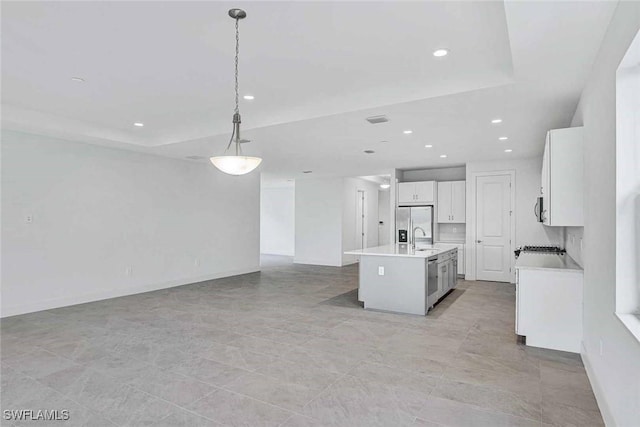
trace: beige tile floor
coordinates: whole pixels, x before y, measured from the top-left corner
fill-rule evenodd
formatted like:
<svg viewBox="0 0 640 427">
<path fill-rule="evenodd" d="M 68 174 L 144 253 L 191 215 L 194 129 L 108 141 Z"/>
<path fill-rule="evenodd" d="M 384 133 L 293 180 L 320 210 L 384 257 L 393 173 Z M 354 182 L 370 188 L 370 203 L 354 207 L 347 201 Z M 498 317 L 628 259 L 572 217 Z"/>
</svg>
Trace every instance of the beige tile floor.
<svg viewBox="0 0 640 427">
<path fill-rule="evenodd" d="M 579 356 L 518 345 L 514 332 L 514 287 L 508 284 L 460 281 L 458 288 L 425 318 L 366 311 L 356 303 L 357 269 L 285 265 L 272 258 L 265 260 L 263 272 L 4 319 L 1 323 L 1 409 L 69 409 L 70 421 L 53 425 L 272 426 L 387 426 L 599 426 L 604 425 Z"/>
</svg>

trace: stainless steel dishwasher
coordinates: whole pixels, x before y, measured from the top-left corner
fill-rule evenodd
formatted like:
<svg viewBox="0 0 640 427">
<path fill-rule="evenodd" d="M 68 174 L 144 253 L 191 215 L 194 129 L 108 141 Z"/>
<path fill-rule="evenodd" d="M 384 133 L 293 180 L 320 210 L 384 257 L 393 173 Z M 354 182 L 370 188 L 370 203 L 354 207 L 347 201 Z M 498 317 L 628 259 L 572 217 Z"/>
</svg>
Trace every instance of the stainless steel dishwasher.
<svg viewBox="0 0 640 427">
<path fill-rule="evenodd" d="M 438 270 L 437 258 L 428 261 L 427 266 L 427 287 L 426 306 L 427 310 L 431 307 L 437 302 L 438 296 L 438 279 L 437 268 Z"/>
</svg>

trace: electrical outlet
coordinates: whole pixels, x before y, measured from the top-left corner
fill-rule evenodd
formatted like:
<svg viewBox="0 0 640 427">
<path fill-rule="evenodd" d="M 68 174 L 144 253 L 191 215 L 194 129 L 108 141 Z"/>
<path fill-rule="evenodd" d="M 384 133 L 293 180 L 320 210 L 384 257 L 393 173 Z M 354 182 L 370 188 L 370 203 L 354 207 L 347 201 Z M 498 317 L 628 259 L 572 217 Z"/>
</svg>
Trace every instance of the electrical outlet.
<svg viewBox="0 0 640 427">
<path fill-rule="evenodd" d="M 453 233 L 456 233 L 457 232 L 457 228 L 455 227 L 453 227 Z"/>
<path fill-rule="evenodd" d="M 131 277 L 133 273 L 133 267 L 131 266 L 127 266 L 125 270 L 125 275 L 129 277 Z"/>
<path fill-rule="evenodd" d="M 31 215 L 26 215 L 25 220 L 26 223 L 29 224 L 33 222 L 33 216 Z"/>
<path fill-rule="evenodd" d="M 197 258 L 195 258 L 194 262 L 194 266 L 197 267 L 201 266 L 200 265 L 200 260 Z"/>
<path fill-rule="evenodd" d="M 378 274 L 379 276 L 383 276 L 385 275 L 385 271 L 384 266 L 379 266 L 378 269 Z"/>
</svg>

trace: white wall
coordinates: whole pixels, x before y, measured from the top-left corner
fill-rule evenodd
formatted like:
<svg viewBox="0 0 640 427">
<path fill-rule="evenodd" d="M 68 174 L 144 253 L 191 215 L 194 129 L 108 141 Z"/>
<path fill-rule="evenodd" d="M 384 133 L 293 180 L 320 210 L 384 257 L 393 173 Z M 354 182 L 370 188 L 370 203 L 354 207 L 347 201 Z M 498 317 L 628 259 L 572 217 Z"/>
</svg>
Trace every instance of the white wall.
<svg viewBox="0 0 640 427">
<path fill-rule="evenodd" d="M 2 131 L 2 315 L 7 316 L 201 281 L 208 279 L 259 270 L 259 177 L 257 173 L 237 178 L 225 175 L 208 165 L 17 133 Z M 27 223 L 26 216 L 33 216 L 33 223 Z"/>
<path fill-rule="evenodd" d="M 615 315 L 616 277 L 616 159 L 616 69 L 640 26 L 640 2 L 620 2 L 610 24 L 601 46 L 572 124 L 576 126 L 583 125 L 585 134 L 585 215 L 583 259 L 584 269 L 583 358 L 606 423 L 610 426 L 637 426 L 640 419 L 640 343 L 626 328 Z"/>
<path fill-rule="evenodd" d="M 295 192 L 295 254 L 294 263 L 336 266 L 342 266 L 342 218 L 343 196 L 343 178 L 334 178 L 332 179 L 304 179 L 296 181 Z"/>
<path fill-rule="evenodd" d="M 428 181 L 456 181 L 465 180 L 466 176 L 466 169 L 464 165 L 459 167 L 435 168 L 430 169 L 408 170 L 403 171 L 403 182 Z"/>
<path fill-rule="evenodd" d="M 357 192 L 360 190 L 365 191 L 366 213 L 366 240 L 364 247 L 371 247 L 378 246 L 378 196 L 379 184 L 374 183 L 366 180 L 354 178 L 344 178 L 343 187 L 343 229 L 342 252 L 356 249 L 358 236 L 356 232 L 357 228 Z M 358 258 L 353 255 L 342 255 L 342 265 L 351 264 L 357 262 Z"/>
<path fill-rule="evenodd" d="M 295 189 L 293 185 L 289 187 L 271 188 L 261 188 L 261 195 L 260 222 L 260 252 L 266 254 L 294 256 L 295 236 Z"/>
<path fill-rule="evenodd" d="M 515 221 L 515 241 L 514 248 L 525 244 L 532 245 L 561 245 L 563 240 L 563 229 L 558 227 L 547 227 L 536 221 L 534 206 L 540 193 L 542 157 L 537 158 L 506 160 L 487 162 L 471 162 L 466 165 L 467 189 L 466 193 L 467 201 L 466 253 L 465 272 L 467 279 L 475 280 L 475 247 L 473 243 L 475 239 L 475 213 L 473 209 L 475 196 L 472 183 L 473 174 L 478 172 L 515 171 L 515 207 L 513 217 Z"/>
<path fill-rule="evenodd" d="M 355 178 L 318 178 L 297 180 L 295 188 L 295 250 L 294 263 L 304 264 L 341 266 L 356 262 L 356 257 L 342 254 L 356 247 L 356 194 L 358 189 L 366 191 L 368 217 L 367 232 L 367 246 L 378 246 L 378 184 Z"/>
</svg>

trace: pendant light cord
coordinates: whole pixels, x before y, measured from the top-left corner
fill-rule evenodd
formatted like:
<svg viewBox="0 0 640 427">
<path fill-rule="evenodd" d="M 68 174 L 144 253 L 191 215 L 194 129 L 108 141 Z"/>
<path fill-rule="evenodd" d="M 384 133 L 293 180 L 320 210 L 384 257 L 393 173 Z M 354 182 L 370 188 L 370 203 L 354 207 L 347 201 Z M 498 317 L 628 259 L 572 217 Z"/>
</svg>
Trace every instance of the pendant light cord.
<svg viewBox="0 0 640 427">
<path fill-rule="evenodd" d="M 239 74 L 238 70 L 239 56 L 239 18 L 236 18 L 235 21 L 236 38 L 235 61 L 235 70 L 234 74 L 235 78 L 235 108 L 234 113 L 239 115 Z M 230 148 L 236 134 L 236 127 L 234 123 L 232 134 L 228 145 L 225 151 L 226 151 Z M 236 156 L 241 154 L 241 150 L 239 138 L 236 138 Z"/>
<path fill-rule="evenodd" d="M 236 37 L 235 63 L 235 113 L 239 113 L 239 96 L 238 69 L 239 47 L 239 20 L 237 17 L 235 21 Z"/>
</svg>

